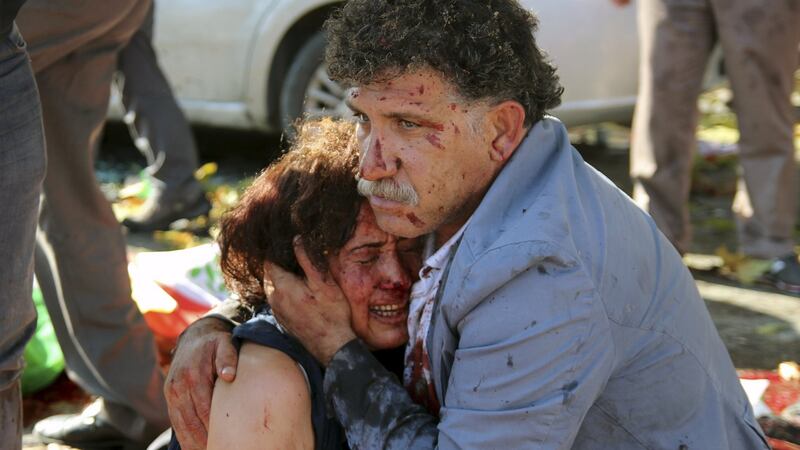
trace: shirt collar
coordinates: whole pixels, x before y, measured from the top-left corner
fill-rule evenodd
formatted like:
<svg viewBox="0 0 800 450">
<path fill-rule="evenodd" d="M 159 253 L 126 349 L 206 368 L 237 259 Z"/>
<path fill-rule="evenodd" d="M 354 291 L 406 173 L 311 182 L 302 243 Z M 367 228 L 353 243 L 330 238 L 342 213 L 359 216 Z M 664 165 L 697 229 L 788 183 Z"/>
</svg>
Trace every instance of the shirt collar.
<svg viewBox="0 0 800 450">
<path fill-rule="evenodd" d="M 439 271 L 443 269 L 447 262 L 447 259 L 452 249 L 458 242 L 463 235 L 469 221 L 467 221 L 454 235 L 449 238 L 447 242 L 443 245 L 431 255 L 432 250 L 435 245 L 435 233 L 431 233 L 426 236 L 425 249 L 424 253 L 425 261 L 419 273 L 421 279 L 427 278 L 433 270 Z"/>
</svg>

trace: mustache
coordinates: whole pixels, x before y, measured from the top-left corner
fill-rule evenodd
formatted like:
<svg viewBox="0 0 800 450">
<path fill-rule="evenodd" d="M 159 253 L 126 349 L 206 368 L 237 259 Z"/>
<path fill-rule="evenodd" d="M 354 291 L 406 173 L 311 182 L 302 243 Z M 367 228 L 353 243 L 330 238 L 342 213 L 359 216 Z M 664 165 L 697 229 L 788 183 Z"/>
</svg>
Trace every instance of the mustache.
<svg viewBox="0 0 800 450">
<path fill-rule="evenodd" d="M 357 184 L 358 193 L 365 197 L 374 196 L 414 206 L 419 205 L 419 197 L 415 189 L 410 184 L 400 183 L 391 179 L 383 179 L 375 181 L 366 180 L 359 177 Z"/>
</svg>

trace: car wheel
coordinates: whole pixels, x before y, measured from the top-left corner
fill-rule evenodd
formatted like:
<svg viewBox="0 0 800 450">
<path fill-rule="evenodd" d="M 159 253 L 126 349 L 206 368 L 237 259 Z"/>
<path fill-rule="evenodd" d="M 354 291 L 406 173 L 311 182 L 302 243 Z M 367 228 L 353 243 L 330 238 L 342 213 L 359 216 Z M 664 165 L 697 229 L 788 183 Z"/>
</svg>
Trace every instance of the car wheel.
<svg viewBox="0 0 800 450">
<path fill-rule="evenodd" d="M 284 82 L 280 97 L 282 124 L 284 130 L 291 133 L 293 124 L 297 118 L 305 116 L 311 117 L 330 116 L 342 117 L 349 114 L 349 110 L 344 102 L 345 90 L 328 76 L 327 67 L 324 62 L 324 56 L 326 41 L 323 32 L 318 32 L 304 44 L 291 65 Z"/>
</svg>

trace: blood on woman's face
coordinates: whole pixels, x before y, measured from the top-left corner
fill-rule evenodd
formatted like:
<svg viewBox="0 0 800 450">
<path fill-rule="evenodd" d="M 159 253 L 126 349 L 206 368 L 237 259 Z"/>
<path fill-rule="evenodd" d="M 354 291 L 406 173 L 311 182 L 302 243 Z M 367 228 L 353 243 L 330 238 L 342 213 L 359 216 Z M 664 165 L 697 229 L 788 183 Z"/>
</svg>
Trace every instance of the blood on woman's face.
<svg viewBox="0 0 800 450">
<path fill-rule="evenodd" d="M 394 348 L 404 344 L 408 340 L 407 327 L 408 304 L 410 287 L 413 281 L 411 274 L 418 270 L 418 258 L 419 250 L 415 240 L 398 238 L 385 232 L 378 227 L 372 209 L 365 203 L 360 210 L 353 236 L 337 253 L 328 258 L 331 274 L 349 301 L 351 312 L 351 325 L 356 335 L 372 349 L 383 349 Z"/>
</svg>

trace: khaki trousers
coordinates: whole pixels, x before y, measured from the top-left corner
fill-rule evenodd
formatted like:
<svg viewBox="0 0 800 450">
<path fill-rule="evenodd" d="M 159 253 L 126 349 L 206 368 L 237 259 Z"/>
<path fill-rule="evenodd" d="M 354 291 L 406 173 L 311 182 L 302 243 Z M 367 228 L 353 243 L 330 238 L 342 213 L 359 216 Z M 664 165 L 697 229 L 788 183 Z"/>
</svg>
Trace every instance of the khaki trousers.
<svg viewBox="0 0 800 450">
<path fill-rule="evenodd" d="M 754 257 L 773 258 L 793 252 L 793 231 L 796 217 L 797 187 L 793 142 L 793 112 L 789 97 L 793 88 L 793 74 L 798 62 L 798 43 L 800 39 L 800 0 L 639 0 L 640 60 L 639 102 L 636 108 L 631 156 L 631 175 L 634 182 L 634 200 L 651 214 L 662 231 L 681 252 L 688 251 L 691 241 L 688 202 L 692 156 L 696 149 L 695 132 L 698 116 L 696 101 L 702 87 L 702 80 L 709 56 L 716 43 L 722 46 L 727 74 L 733 90 L 741 137 L 739 144 L 742 173 L 734 203 L 739 233 L 740 251 Z"/>
<path fill-rule="evenodd" d="M 86 390 L 104 398 L 106 418 L 132 439 L 146 443 L 169 425 L 162 389 L 163 377 L 157 365 L 154 339 L 131 298 L 124 239 L 121 228 L 94 178 L 93 151 L 105 120 L 112 76 L 117 66 L 118 53 L 141 24 L 150 5 L 150 0 L 28 0 L 19 13 L 17 23 L 28 44 L 41 98 L 48 160 L 37 240 L 35 271 L 71 376 Z"/>
</svg>

